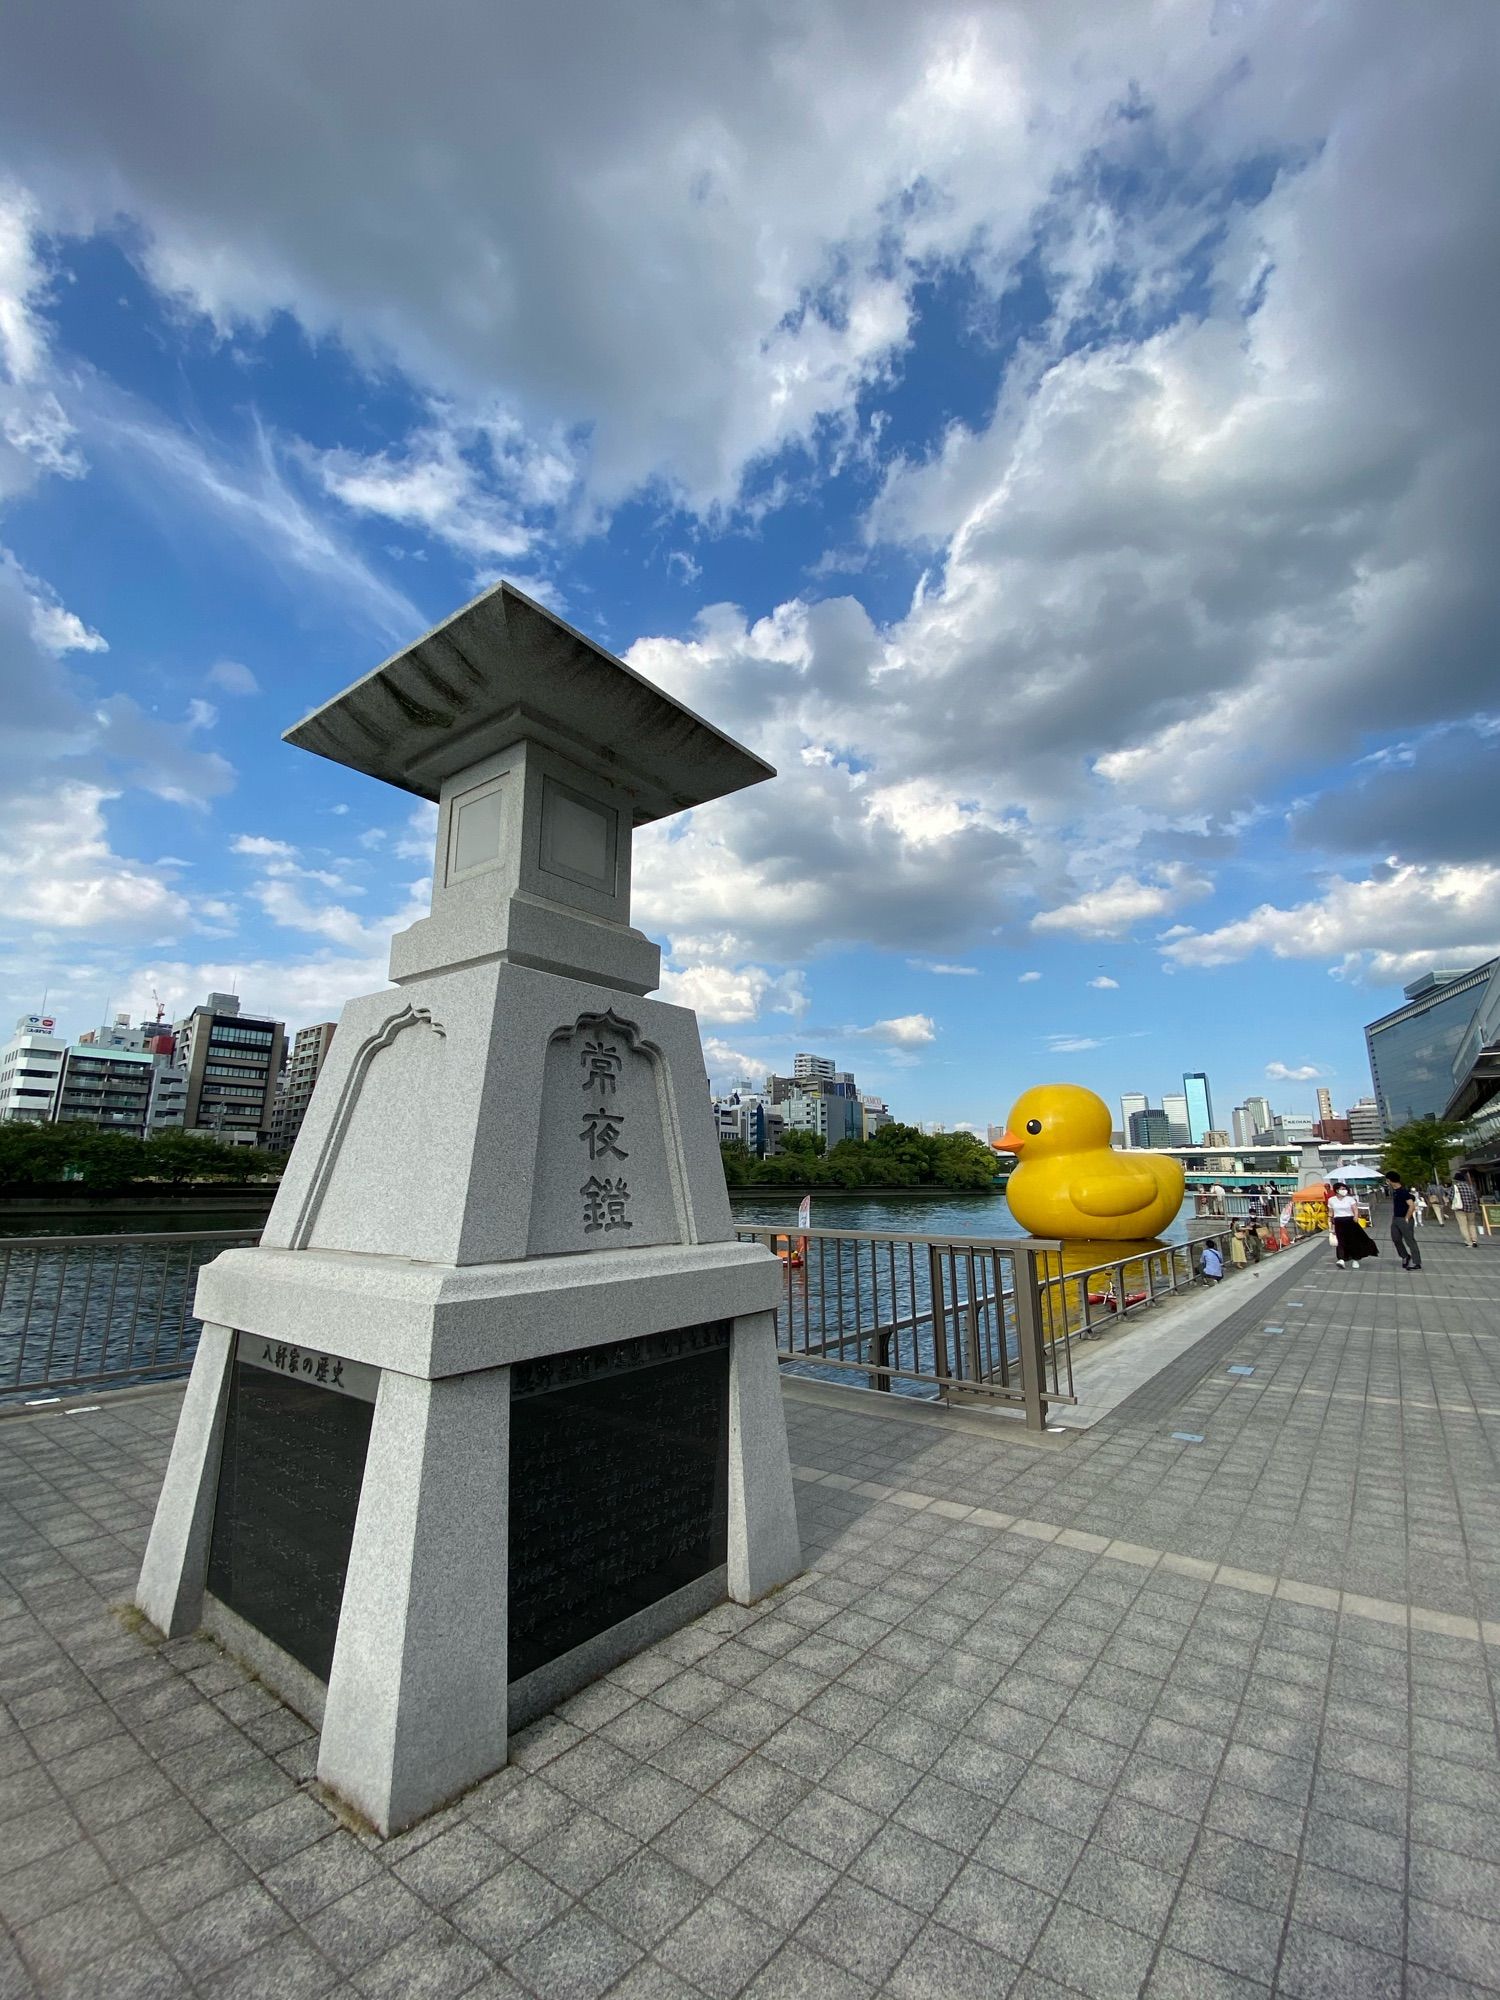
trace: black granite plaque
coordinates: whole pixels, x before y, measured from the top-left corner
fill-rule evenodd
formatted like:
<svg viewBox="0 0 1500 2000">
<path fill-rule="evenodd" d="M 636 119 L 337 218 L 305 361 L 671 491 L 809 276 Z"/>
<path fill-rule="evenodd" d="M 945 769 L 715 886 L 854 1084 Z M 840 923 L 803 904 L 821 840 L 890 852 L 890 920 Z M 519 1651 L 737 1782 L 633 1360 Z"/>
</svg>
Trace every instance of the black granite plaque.
<svg viewBox="0 0 1500 2000">
<path fill-rule="evenodd" d="M 509 1583 L 509 1678 L 514 1682 L 723 1564 L 727 1557 L 727 1489 L 729 1322 L 723 1321 L 571 1352 L 517 1365 L 512 1369 Z"/>
<path fill-rule="evenodd" d="M 374 1403 L 236 1359 L 232 1372 L 207 1579 L 209 1591 L 318 1677 L 328 1680 L 373 1417 Z"/>
</svg>

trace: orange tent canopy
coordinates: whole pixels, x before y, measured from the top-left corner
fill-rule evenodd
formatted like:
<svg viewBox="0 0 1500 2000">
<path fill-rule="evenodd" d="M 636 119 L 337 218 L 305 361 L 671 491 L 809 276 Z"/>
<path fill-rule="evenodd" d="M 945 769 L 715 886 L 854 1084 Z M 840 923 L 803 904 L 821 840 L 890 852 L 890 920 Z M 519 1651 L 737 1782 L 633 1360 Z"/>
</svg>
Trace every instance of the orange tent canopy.
<svg viewBox="0 0 1500 2000">
<path fill-rule="evenodd" d="M 1322 1202 L 1327 1201 L 1330 1183 L 1319 1182 L 1297 1190 L 1287 1198 L 1293 1204 L 1301 1202 Z"/>
</svg>

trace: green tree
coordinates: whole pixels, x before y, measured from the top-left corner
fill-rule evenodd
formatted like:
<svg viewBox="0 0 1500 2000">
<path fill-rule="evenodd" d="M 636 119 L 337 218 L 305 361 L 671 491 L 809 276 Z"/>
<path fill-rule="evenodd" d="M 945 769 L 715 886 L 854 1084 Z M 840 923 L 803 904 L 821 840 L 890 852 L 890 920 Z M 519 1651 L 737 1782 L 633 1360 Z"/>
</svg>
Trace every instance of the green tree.
<svg viewBox="0 0 1500 2000">
<path fill-rule="evenodd" d="M 755 1157 L 740 1139 L 721 1144 L 720 1151 L 727 1185 L 732 1187 L 746 1184 L 751 1179 L 756 1163 Z"/>
<path fill-rule="evenodd" d="M 1411 1121 L 1389 1135 L 1381 1155 L 1380 1165 L 1383 1171 L 1398 1173 L 1408 1185 L 1425 1188 L 1434 1180 L 1448 1180 L 1454 1155 L 1460 1150 L 1469 1133 L 1465 1124 L 1437 1119 Z"/>
<path fill-rule="evenodd" d="M 780 1156 L 798 1164 L 821 1159 L 825 1151 L 825 1140 L 818 1134 L 802 1129 L 783 1131 L 780 1141 Z"/>
<path fill-rule="evenodd" d="M 961 1189 L 984 1190 L 992 1185 L 996 1176 L 996 1157 L 988 1145 L 969 1131 L 938 1135 L 936 1142 L 936 1178 L 941 1185 Z"/>
<path fill-rule="evenodd" d="M 153 1180 L 165 1181 L 174 1186 L 199 1179 L 216 1177 L 220 1164 L 220 1155 L 229 1150 L 209 1137 L 177 1132 L 159 1134 L 149 1142 L 143 1163 L 144 1172 Z"/>
</svg>

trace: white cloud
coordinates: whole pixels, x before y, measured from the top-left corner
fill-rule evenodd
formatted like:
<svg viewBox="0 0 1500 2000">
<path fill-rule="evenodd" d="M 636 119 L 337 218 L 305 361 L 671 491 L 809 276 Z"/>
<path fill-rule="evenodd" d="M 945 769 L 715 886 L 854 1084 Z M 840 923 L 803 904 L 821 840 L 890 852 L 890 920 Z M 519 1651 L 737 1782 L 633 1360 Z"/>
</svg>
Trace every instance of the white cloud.
<svg viewBox="0 0 1500 2000">
<path fill-rule="evenodd" d="M 1047 1037 L 1047 1048 L 1050 1053 L 1073 1053 L 1089 1051 L 1104 1046 L 1107 1038 L 1096 1038 L 1079 1035 L 1055 1034 Z"/>
<path fill-rule="evenodd" d="M 1030 983 L 1035 983 L 1041 980 L 1043 976 L 1041 972 L 1036 970 L 1030 970 L 1019 975 L 1017 983 L 1025 984 Z"/>
<path fill-rule="evenodd" d="M 435 847 L 438 813 L 437 805 L 425 801 L 416 805 L 409 813 L 403 829 L 391 842 L 391 852 L 395 858 L 431 863 Z M 363 844 L 375 844 L 373 840 Z"/>
<path fill-rule="evenodd" d="M 31 10 L 0 74 L 8 153 L 39 190 L 0 237 L 0 339 L 30 401 L 0 406 L 5 434 L 32 441 L 16 478 L 70 468 L 69 427 L 174 521 L 184 496 L 295 581 L 403 640 L 428 622 L 329 520 L 328 498 L 498 562 L 551 510 L 573 532 L 629 493 L 685 502 L 720 527 L 752 481 L 741 523 L 834 466 L 876 462 L 882 385 L 909 345 L 917 284 L 957 270 L 990 307 L 1024 266 L 1047 284 L 1051 315 L 1011 362 L 990 415 L 888 473 L 867 532 L 924 548 L 927 571 L 905 614 L 879 625 L 852 598 L 708 611 L 688 641 L 642 640 L 631 659 L 767 751 L 782 779 L 640 838 L 637 911 L 693 967 L 682 938 L 734 931 L 737 960 L 779 963 L 851 940 L 952 955 L 1039 907 L 1033 935 L 1116 936 L 1172 915 L 1209 880 L 1150 838 L 1225 823 L 1386 727 L 1408 740 L 1491 699 L 1500 596 L 1492 555 L 1500 429 L 1489 331 L 1496 131 L 1477 0 L 1438 10 L 1208 6 L 964 10 L 940 0 L 714 14 L 686 41 L 659 10 L 600 20 L 581 38 L 555 10 L 520 10 L 528 66 L 556 86 L 490 116 L 497 22 L 430 23 L 378 17 L 353 69 L 292 0 L 269 0 L 232 39 L 208 37 L 185 0 L 165 0 L 140 37 L 106 26 L 79 57 L 57 10 Z M 45 350 L 46 269 L 33 226 L 116 227 L 121 216 L 146 271 L 233 338 L 284 308 L 379 375 L 395 361 L 422 417 L 406 439 L 305 454 L 262 430 L 236 460 L 87 377 L 53 378 Z M 1259 945 L 1381 977 L 1500 936 L 1485 901 L 1444 889 L 1389 939 L 1351 915 L 1372 836 L 1365 825 L 1336 882 L 1297 908 L 1164 937 L 1167 964 L 1227 964 Z M 29 744 L 103 758 L 106 726 L 66 681 L 49 678 L 24 694 Z M 177 768 L 186 742 L 157 738 L 168 796 L 201 796 L 225 771 Z M 431 842 L 413 827 L 400 847 L 426 862 Z"/>
<path fill-rule="evenodd" d="M 56 18 L 40 14 L 13 34 L 0 93 L 10 155 L 74 228 L 130 218 L 138 258 L 157 284 L 229 334 L 289 310 L 312 338 L 339 337 L 372 373 L 396 363 L 430 394 L 479 418 L 503 382 L 507 416 L 538 436 L 585 434 L 591 495 L 607 503 L 656 479 L 706 513 L 733 500 L 747 471 L 780 448 L 822 449 L 838 464 L 869 448 L 855 405 L 902 354 L 921 281 L 959 262 L 998 301 L 1027 257 L 1038 257 L 1065 317 L 1107 329 L 1175 302 L 1178 264 L 1223 217 L 1212 199 L 1239 161 L 1315 143 L 1343 91 L 1369 86 L 1362 23 L 1339 14 L 1288 24 L 1280 7 L 1211 11 L 1206 0 L 1120 0 L 1111 9 L 973 10 L 950 0 L 811 0 L 792 15 L 762 6 L 701 14 L 688 37 L 670 9 L 594 10 L 583 34 L 567 11 L 374 16 L 363 24 L 358 64 L 293 0 L 268 0 L 233 39 L 208 37 L 188 0 L 164 0 L 147 33 L 104 32 L 81 54 Z M 1207 185 L 1131 219 L 1110 205 L 1104 170 L 1137 163 L 1184 155 Z M 494 77 L 545 78 L 494 115 Z M 1402 20 L 1385 9 L 1378 44 L 1395 70 Z M 1296 76 L 1285 70 L 1291 24 L 1301 29 Z"/>
<path fill-rule="evenodd" d="M 1304 1082 L 1315 1080 L 1330 1073 L 1317 1064 L 1305 1064 L 1298 1066 L 1290 1066 L 1276 1059 L 1265 1066 L 1265 1075 L 1269 1081 Z"/>
<path fill-rule="evenodd" d="M 1185 901 L 1211 892 L 1212 882 L 1181 865 L 1164 867 L 1151 882 L 1124 873 L 1109 883 L 1032 918 L 1031 928 L 1041 932 L 1067 931 L 1082 936 L 1121 936 L 1138 922 L 1169 913 Z"/>
<path fill-rule="evenodd" d="M 245 697 L 257 695 L 260 691 L 259 682 L 251 669 L 239 662 L 226 659 L 217 662 L 209 669 L 207 678 L 210 683 L 231 695 Z"/>
<path fill-rule="evenodd" d="M 146 515 L 156 515 L 175 535 L 185 502 L 199 528 L 215 528 L 255 551 L 269 577 L 315 585 L 327 604 L 387 637 L 409 642 L 432 622 L 406 596 L 386 581 L 297 488 L 279 440 L 257 422 L 238 454 L 166 422 L 148 408 L 96 379 L 77 397 L 78 413 L 95 456 L 108 465 Z"/>
<path fill-rule="evenodd" d="M 13 794 L 0 807 L 0 927 L 14 942 L 23 928 L 103 938 L 175 934 L 195 927 L 195 901 L 176 888 L 161 869 L 120 857 L 112 851 L 104 808 L 119 795 L 84 782 L 63 782 L 34 792 Z"/>
<path fill-rule="evenodd" d="M 739 1050 L 717 1037 L 711 1035 L 703 1038 L 704 1057 L 711 1084 L 716 1091 L 725 1092 L 745 1081 L 755 1090 L 759 1089 L 770 1067 L 763 1055 L 755 1055 Z"/>
<path fill-rule="evenodd" d="M 428 424 L 410 435 L 400 449 L 364 455 L 345 449 L 318 451 L 304 445 L 299 454 L 329 494 L 351 511 L 369 514 L 415 529 L 446 544 L 492 578 L 497 562 L 514 578 L 515 567 L 531 550 L 535 534 L 528 517 L 536 511 L 556 512 L 573 484 L 577 474 L 567 443 L 559 437 L 539 444 L 528 440 L 514 421 L 502 415 L 485 422 L 456 422 L 450 412 L 435 408 Z"/>
<path fill-rule="evenodd" d="M 49 277 L 36 247 L 38 216 L 34 201 L 17 187 L 0 180 L 0 503 L 29 489 L 43 472 L 73 479 L 85 470 L 72 425 L 48 379 L 48 335 L 43 313 Z"/>
<path fill-rule="evenodd" d="M 1091 988 L 1102 990 L 1118 990 L 1119 982 L 1107 975 L 1100 975 L 1090 980 L 1088 984 Z"/>
<path fill-rule="evenodd" d="M 898 1049 L 908 1049 L 924 1046 L 936 1040 L 937 1029 L 932 1017 L 923 1012 L 879 1020 L 867 1026 L 843 1028 L 840 1032 L 845 1038 L 857 1038 L 882 1043 Z"/>
<path fill-rule="evenodd" d="M 801 1017 L 808 1005 L 801 972 L 774 973 L 764 966 L 701 963 L 686 965 L 666 965 L 663 969 L 660 998 L 692 1009 L 703 1018 L 723 1024 L 746 1024 L 769 1012 Z"/>
<path fill-rule="evenodd" d="M 973 966 L 914 958 L 907 960 L 907 964 L 913 969 L 941 976 L 978 976 L 978 968 Z"/>
<path fill-rule="evenodd" d="M 49 652 L 58 656 L 74 651 L 100 653 L 108 651 L 108 643 L 99 633 L 86 626 L 81 619 L 47 595 L 35 595 L 31 629 L 36 641 Z M 27 579 L 34 592 L 38 589 L 34 579 Z"/>
<path fill-rule="evenodd" d="M 1207 932 L 1190 932 L 1164 944 L 1164 958 L 1180 966 L 1211 967 L 1234 963 L 1263 950 L 1280 959 L 1324 960 L 1344 975 L 1379 984 L 1405 983 L 1437 962 L 1475 963 L 1500 951 L 1500 865 L 1424 866 L 1394 862 L 1361 882 L 1333 876 L 1318 897 L 1289 907 L 1265 903 L 1245 917 Z"/>
<path fill-rule="evenodd" d="M 270 878 L 254 886 L 251 893 L 268 917 L 279 926 L 322 937 L 339 946 L 374 953 L 383 941 L 389 941 L 389 929 L 384 923 L 368 924 L 355 913 L 338 904 L 311 904 L 294 884 L 284 879 Z"/>
</svg>

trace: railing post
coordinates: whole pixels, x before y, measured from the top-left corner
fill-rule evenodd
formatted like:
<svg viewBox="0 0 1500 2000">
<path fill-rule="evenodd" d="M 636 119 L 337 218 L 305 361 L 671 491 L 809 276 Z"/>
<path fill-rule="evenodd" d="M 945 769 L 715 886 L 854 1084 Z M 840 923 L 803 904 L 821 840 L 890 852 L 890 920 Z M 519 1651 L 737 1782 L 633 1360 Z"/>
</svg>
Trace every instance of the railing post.
<svg viewBox="0 0 1500 2000">
<path fill-rule="evenodd" d="M 1028 1246 L 1018 1246 L 1014 1253 L 1014 1293 L 1017 1335 L 1027 1429 L 1040 1431 L 1046 1427 L 1047 1411 L 1043 1320 L 1038 1263 L 1039 1251 Z"/>
<path fill-rule="evenodd" d="M 940 1376 L 947 1377 L 954 1373 L 949 1364 L 946 1299 L 942 1263 L 942 1249 L 938 1243 L 932 1241 L 928 1246 L 934 1357 L 936 1371 Z"/>
<path fill-rule="evenodd" d="M 965 1306 L 964 1324 L 967 1366 L 969 1379 L 977 1384 L 984 1379 L 979 1336 L 979 1310 L 977 1302 L 978 1286 L 974 1253 L 970 1250 L 966 1255 L 967 1300 Z"/>
</svg>

